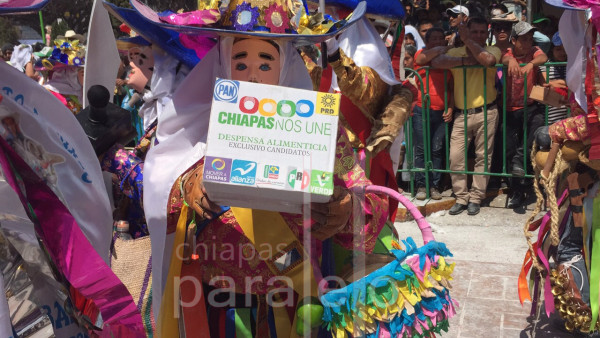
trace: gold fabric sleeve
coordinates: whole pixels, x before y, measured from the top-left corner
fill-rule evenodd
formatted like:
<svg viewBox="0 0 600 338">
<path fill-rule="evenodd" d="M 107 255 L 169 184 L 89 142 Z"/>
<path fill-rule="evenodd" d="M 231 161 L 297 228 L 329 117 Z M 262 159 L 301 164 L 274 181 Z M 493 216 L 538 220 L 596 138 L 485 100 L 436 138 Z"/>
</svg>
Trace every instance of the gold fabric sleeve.
<svg viewBox="0 0 600 338">
<path fill-rule="evenodd" d="M 382 110 L 385 97 L 388 93 L 389 85 L 383 81 L 373 69 L 365 66 L 361 67 L 357 66 L 351 58 L 347 57 L 340 48 L 340 59 L 330 63 L 336 75 L 341 93 L 351 100 L 353 104 L 357 106 L 366 118 L 373 123 L 379 116 Z M 349 131 L 348 135 L 353 147 L 358 148 L 366 147 L 356 137 L 354 132 L 352 132 L 347 122 L 342 116 L 340 120 L 345 129 Z"/>
<path fill-rule="evenodd" d="M 411 90 L 399 84 L 392 87 L 392 92 L 389 97 L 389 101 L 383 110 L 382 114 L 374 121 L 371 133 L 367 141 L 366 149 L 374 156 L 381 151 L 386 149 L 393 143 L 410 114 L 413 96 Z"/>
</svg>

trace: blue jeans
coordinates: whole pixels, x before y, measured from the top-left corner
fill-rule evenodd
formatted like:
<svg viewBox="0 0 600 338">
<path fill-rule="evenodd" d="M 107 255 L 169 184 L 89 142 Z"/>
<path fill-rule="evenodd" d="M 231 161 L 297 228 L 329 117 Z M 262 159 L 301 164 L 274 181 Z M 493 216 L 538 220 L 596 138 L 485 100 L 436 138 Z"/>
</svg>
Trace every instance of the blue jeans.
<svg viewBox="0 0 600 338">
<path fill-rule="evenodd" d="M 433 169 L 443 169 L 445 130 L 445 123 L 442 116 L 444 110 L 430 110 L 429 115 L 429 124 L 430 135 L 429 135 L 431 151 L 431 157 Z M 424 132 L 423 111 L 421 107 L 415 106 L 413 112 L 412 123 L 414 147 L 415 150 L 414 157 L 415 168 L 425 168 L 424 157 L 424 140 L 423 136 Z M 440 172 L 429 173 L 430 187 L 439 187 L 441 176 Z M 418 171 L 415 175 L 415 186 L 418 188 L 425 187 L 425 174 Z"/>
<path fill-rule="evenodd" d="M 583 240 L 583 228 L 575 227 L 573 222 L 573 218 L 569 214 L 569 218 L 557 249 L 557 262 L 560 264 L 570 261 L 574 257 L 582 254 Z M 585 261 L 582 259 L 575 263 L 574 265 L 579 271 L 573 268 L 572 270 L 575 284 L 581 287 L 580 293 L 583 301 L 589 304 L 590 299 L 589 290 L 589 281 L 587 273 Z"/>
</svg>

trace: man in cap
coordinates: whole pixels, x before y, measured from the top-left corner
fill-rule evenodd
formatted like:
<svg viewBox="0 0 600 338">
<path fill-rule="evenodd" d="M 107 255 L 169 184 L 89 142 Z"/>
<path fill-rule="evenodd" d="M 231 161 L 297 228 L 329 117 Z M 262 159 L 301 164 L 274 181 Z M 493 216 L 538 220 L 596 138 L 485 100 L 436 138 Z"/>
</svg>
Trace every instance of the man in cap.
<svg viewBox="0 0 600 338">
<path fill-rule="evenodd" d="M 536 29 L 526 22 L 520 21 L 513 26 L 511 41 L 514 47 L 508 48 L 502 59 L 503 64 L 508 65 L 508 74 L 506 78 L 506 127 L 507 133 L 506 144 L 507 160 L 511 160 L 511 172 L 515 177 L 512 181 L 511 187 L 514 193 L 508 204 L 508 208 L 519 208 L 525 200 L 525 190 L 532 183 L 521 178 L 526 175 L 529 160 L 525 158 L 525 152 L 532 148 L 534 136 L 533 131 L 544 125 L 544 115 L 540 106 L 534 101 L 529 98 L 532 89 L 535 84 L 540 84 L 544 81 L 540 73 L 539 66 L 543 65 L 548 59 L 546 55 L 539 47 L 535 46 L 533 36 Z M 526 124 L 528 138 L 526 148 L 524 144 L 524 122 Z M 524 94 L 528 96 L 526 107 L 524 103 Z M 519 64 L 525 64 L 522 68 Z"/>
<path fill-rule="evenodd" d="M 465 6 L 458 5 L 446 10 L 446 14 L 447 14 L 449 18 L 450 34 L 446 35 L 450 45 L 457 47 L 461 44 L 461 39 L 456 39 L 458 32 L 458 28 L 460 24 L 465 24 L 469 17 L 469 11 Z"/>
</svg>

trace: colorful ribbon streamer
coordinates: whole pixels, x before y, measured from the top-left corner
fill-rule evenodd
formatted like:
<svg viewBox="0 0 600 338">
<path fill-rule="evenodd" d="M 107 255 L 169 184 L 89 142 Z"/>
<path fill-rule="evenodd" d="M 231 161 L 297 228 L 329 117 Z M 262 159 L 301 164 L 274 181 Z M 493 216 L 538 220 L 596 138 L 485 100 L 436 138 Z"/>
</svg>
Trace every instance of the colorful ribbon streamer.
<svg viewBox="0 0 600 338">
<path fill-rule="evenodd" d="M 67 208 L 48 187 L 4 140 L 0 137 L 0 163 L 7 182 L 18 195 L 24 207 L 32 221 L 36 226 L 36 232 L 44 244 L 54 264 L 76 290 L 88 299 L 93 301 L 100 310 L 105 324 L 108 329 L 98 334 L 106 334 L 109 329 L 114 336 L 123 337 L 146 337 L 140 314 L 128 290 L 115 275 L 92 246 Z"/>
</svg>

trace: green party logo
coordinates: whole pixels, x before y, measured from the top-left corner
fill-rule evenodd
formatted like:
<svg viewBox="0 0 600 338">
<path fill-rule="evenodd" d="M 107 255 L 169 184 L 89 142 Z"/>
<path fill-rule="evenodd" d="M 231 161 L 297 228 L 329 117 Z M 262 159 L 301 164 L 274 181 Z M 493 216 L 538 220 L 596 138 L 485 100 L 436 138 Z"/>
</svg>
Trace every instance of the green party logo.
<svg viewBox="0 0 600 338">
<path fill-rule="evenodd" d="M 333 191 L 333 173 L 329 172 L 326 172 L 318 170 L 312 170 L 311 174 L 310 191 L 312 193 L 322 195 L 332 195 Z"/>
</svg>

